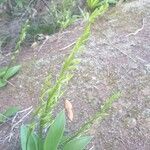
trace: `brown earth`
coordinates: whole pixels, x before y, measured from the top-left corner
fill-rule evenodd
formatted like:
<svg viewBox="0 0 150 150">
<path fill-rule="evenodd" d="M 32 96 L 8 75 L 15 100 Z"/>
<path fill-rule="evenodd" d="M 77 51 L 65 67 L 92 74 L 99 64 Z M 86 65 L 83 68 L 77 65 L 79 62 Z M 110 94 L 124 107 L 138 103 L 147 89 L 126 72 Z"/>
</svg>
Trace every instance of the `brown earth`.
<svg viewBox="0 0 150 150">
<path fill-rule="evenodd" d="M 145 0 L 143 1 L 133 1 L 111 9 L 102 17 L 98 18 L 96 22 L 93 26 L 92 33 L 89 40 L 86 45 L 85 50 L 81 57 L 82 61 L 75 73 L 75 77 L 71 82 L 62 101 L 66 99 L 70 100 L 74 107 L 75 118 L 73 122 L 69 123 L 69 130 L 73 131 L 77 129 L 93 114 L 98 110 L 107 97 L 115 91 L 121 91 L 122 95 L 119 101 L 115 102 L 108 117 L 100 123 L 95 124 L 89 133 L 94 136 L 93 140 L 88 149 L 93 150 L 150 150 L 150 74 L 149 76 L 150 68 L 150 4 L 149 0 Z M 39 92 L 43 81 L 48 72 L 50 72 L 54 79 L 59 71 L 65 56 L 70 52 L 72 45 L 82 32 L 84 24 L 78 23 L 66 30 L 66 31 L 55 34 L 49 38 L 43 46 L 39 45 L 35 48 L 24 48 L 20 54 L 18 62 L 22 64 L 22 71 L 10 81 L 14 86 L 9 85 L 0 91 L 0 109 L 1 111 L 5 109 L 9 106 L 18 106 L 22 109 L 37 105 Z M 7 139 L 3 145 L 2 143 L 9 133 L 9 128 L 10 124 L 2 124 L 0 131 L 0 141 L 1 143 L 0 150 L 17 150 L 18 128 L 18 126 L 9 144 Z"/>
</svg>

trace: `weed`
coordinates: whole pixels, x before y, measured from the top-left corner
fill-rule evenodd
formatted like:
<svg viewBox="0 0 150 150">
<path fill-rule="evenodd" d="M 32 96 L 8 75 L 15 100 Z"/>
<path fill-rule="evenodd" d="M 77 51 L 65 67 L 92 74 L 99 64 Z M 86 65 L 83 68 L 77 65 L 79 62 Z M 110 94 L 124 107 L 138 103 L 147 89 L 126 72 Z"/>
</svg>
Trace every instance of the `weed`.
<svg viewBox="0 0 150 150">
<path fill-rule="evenodd" d="M 27 31 L 28 25 L 28 21 L 26 21 L 26 22 L 22 28 L 19 36 L 18 41 L 15 47 L 13 54 L 11 58 L 11 60 L 8 66 L 3 68 L 0 68 L 0 88 L 1 88 L 7 85 L 8 81 L 7 80 L 14 76 L 19 71 L 21 67 L 22 66 L 18 65 L 12 67 L 10 67 L 16 63 L 16 59 L 17 55 L 20 51 L 21 47 L 21 45 L 25 39 Z"/>
<path fill-rule="evenodd" d="M 51 34 L 56 32 L 62 29 L 62 30 L 66 28 L 74 22 L 77 18 L 77 17 L 74 13 L 73 9 L 75 6 L 75 1 L 73 0 L 64 0 L 58 4 L 56 1 L 51 1 L 49 5 L 47 6 L 48 8 L 48 10 L 41 15 L 36 17 L 36 18 L 31 19 L 31 23 L 29 31 L 30 35 L 32 35 L 34 37 L 38 34 Z"/>
<path fill-rule="evenodd" d="M 75 45 L 70 55 L 66 59 L 63 64 L 62 68 L 58 77 L 55 84 L 52 86 L 46 86 L 50 84 L 50 77 L 47 78 L 43 87 L 42 92 L 40 98 L 42 103 L 35 113 L 36 117 L 38 114 L 39 120 L 39 125 L 41 130 L 40 133 L 42 133 L 42 129 L 45 127 L 49 127 L 52 121 L 52 111 L 58 102 L 59 98 L 64 94 L 64 89 L 73 76 L 73 72 L 77 67 L 78 63 L 79 65 L 80 60 L 75 57 L 80 53 L 81 50 L 79 49 L 84 45 L 88 38 L 90 34 L 90 31 L 91 25 L 97 17 L 98 16 L 102 14 L 106 11 L 108 7 L 107 2 L 106 4 L 102 6 L 98 9 L 93 12 L 90 17 L 83 33 L 81 37 L 77 40 Z"/>
<path fill-rule="evenodd" d="M 64 111 L 63 111 L 58 114 L 48 131 L 45 137 L 43 138 L 41 138 L 37 135 L 27 126 L 22 125 L 20 134 L 21 136 L 21 144 L 22 150 L 59 150 L 83 150 L 89 142 L 90 142 L 91 138 L 90 136 L 79 137 L 69 141 L 64 144 L 62 144 L 62 143 L 66 137 L 64 136 L 66 120 Z"/>
<path fill-rule="evenodd" d="M 92 11 L 96 9 L 96 8 L 100 6 L 101 2 L 100 4 L 100 0 L 87 0 L 87 4 L 88 8 Z"/>
<path fill-rule="evenodd" d="M 86 145 L 91 141 L 91 137 L 87 136 L 81 137 L 91 126 L 95 122 L 100 119 L 103 119 L 114 101 L 118 99 L 120 95 L 120 93 L 115 94 L 107 100 L 98 112 L 90 119 L 75 133 L 71 136 L 65 135 L 65 116 L 64 111 L 58 114 L 58 116 L 53 120 L 52 114 L 54 107 L 57 105 L 60 98 L 64 93 L 64 89 L 73 76 L 73 72 L 77 67 L 80 61 L 77 57 L 81 51 L 81 48 L 85 43 L 87 41 L 90 34 L 91 26 L 99 15 L 101 15 L 106 11 L 108 7 L 108 3 L 104 3 L 100 8 L 95 9 L 93 13 L 89 17 L 83 33 L 79 39 L 76 42 L 75 46 L 70 54 L 65 60 L 61 69 L 60 73 L 53 86 L 50 84 L 51 80 L 51 76 L 48 76 L 45 81 L 42 89 L 40 98 L 41 102 L 40 106 L 37 109 L 34 113 L 31 124 L 27 126 L 22 125 L 20 134 L 21 138 L 21 144 L 22 150 L 30 149 L 35 150 L 48 150 L 50 149 L 55 150 L 59 149 L 60 150 L 80 150 L 84 149 Z M 37 135 L 35 132 L 36 128 L 38 130 Z"/>
<path fill-rule="evenodd" d="M 117 3 L 119 1 L 117 0 L 86 0 L 87 6 L 90 11 L 93 12 L 94 10 L 102 5 L 104 4 L 102 3 L 107 3 L 113 5 Z"/>
<path fill-rule="evenodd" d="M 0 70 L 0 88 L 1 88 L 5 86 L 6 86 L 7 82 L 8 84 L 8 79 L 9 79 L 15 75 L 20 69 L 21 66 L 19 64 L 18 66 L 10 67 L 11 68 L 5 67 L 1 69 Z"/>
</svg>

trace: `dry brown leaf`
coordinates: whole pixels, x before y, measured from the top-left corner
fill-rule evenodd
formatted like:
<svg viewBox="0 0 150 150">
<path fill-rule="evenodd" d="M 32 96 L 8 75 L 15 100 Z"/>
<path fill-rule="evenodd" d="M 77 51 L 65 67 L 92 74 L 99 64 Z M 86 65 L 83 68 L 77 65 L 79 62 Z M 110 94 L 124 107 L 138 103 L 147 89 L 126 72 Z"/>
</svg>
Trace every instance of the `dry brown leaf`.
<svg viewBox="0 0 150 150">
<path fill-rule="evenodd" d="M 67 100 L 65 100 L 65 110 L 67 111 L 67 115 L 70 121 L 73 121 L 73 108 L 71 102 Z"/>
</svg>

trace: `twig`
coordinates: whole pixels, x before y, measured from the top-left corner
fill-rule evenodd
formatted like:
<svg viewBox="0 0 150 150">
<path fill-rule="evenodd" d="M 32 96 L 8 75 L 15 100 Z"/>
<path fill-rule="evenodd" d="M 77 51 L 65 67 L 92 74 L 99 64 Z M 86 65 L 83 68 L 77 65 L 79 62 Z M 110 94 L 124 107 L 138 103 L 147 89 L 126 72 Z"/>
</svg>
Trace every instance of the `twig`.
<svg viewBox="0 0 150 150">
<path fill-rule="evenodd" d="M 17 112 L 15 116 L 14 116 L 12 120 L 12 124 L 14 124 L 16 117 L 17 119 L 18 114 L 20 114 L 30 110 L 34 107 L 31 106 L 28 108 Z"/>
<path fill-rule="evenodd" d="M 13 85 L 10 81 L 6 80 L 5 79 L 6 82 L 15 88 L 16 88 L 14 84 Z"/>
<path fill-rule="evenodd" d="M 6 137 L 4 141 L 6 141 L 8 138 L 9 143 L 13 135 L 13 131 L 16 126 L 20 123 L 24 121 L 23 120 L 33 111 L 33 108 L 31 107 L 28 108 L 17 113 L 21 113 L 28 111 L 29 109 L 29 112 L 24 115 L 21 119 L 14 124 L 16 118 L 18 114 L 16 114 L 13 120 L 12 121 L 13 124 L 11 128 L 9 136 Z"/>
<path fill-rule="evenodd" d="M 14 126 L 16 126 L 26 118 L 33 110 L 32 108 L 28 113 L 23 116 L 19 121 L 12 126 L 11 131 L 16 127 Z"/>
<path fill-rule="evenodd" d="M 65 47 L 64 47 L 58 50 L 61 51 L 67 49 L 72 46 L 77 42 L 75 41 L 73 42 Z"/>
<path fill-rule="evenodd" d="M 142 25 L 142 27 L 138 29 L 134 32 L 127 35 L 125 36 L 128 37 L 134 35 L 134 36 L 144 29 L 145 22 L 145 18 L 143 18 Z"/>
<path fill-rule="evenodd" d="M 93 150 L 94 148 L 94 146 L 93 146 L 88 150 Z"/>
<path fill-rule="evenodd" d="M 18 112 L 19 114 L 27 111 L 33 108 L 31 105 L 29 108 L 19 111 Z"/>
</svg>

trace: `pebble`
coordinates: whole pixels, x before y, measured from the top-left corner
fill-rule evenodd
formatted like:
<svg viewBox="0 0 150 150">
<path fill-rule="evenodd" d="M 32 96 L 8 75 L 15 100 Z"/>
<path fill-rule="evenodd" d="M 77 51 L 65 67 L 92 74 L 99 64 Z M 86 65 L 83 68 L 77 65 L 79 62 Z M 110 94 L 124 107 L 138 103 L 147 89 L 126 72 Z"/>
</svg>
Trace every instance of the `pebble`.
<svg viewBox="0 0 150 150">
<path fill-rule="evenodd" d="M 126 123 L 127 123 L 127 127 L 132 128 L 134 128 L 137 124 L 137 122 L 135 118 L 127 118 Z"/>
</svg>

